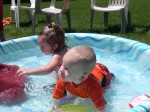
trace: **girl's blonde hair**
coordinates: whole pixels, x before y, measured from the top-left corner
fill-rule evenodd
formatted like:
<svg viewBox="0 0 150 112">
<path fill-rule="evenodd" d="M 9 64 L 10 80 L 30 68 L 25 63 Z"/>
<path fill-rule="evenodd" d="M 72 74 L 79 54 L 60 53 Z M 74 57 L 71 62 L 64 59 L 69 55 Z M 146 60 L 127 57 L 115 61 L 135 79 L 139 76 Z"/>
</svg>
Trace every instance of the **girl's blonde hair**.
<svg viewBox="0 0 150 112">
<path fill-rule="evenodd" d="M 47 42 L 50 46 L 54 46 L 52 45 L 57 44 L 58 46 L 59 47 L 52 52 L 56 53 L 62 51 L 62 50 L 67 48 L 67 45 L 65 43 L 65 35 L 63 29 L 59 27 L 59 26 L 54 23 L 50 23 L 52 24 L 48 24 L 38 35 L 39 39 L 40 38 L 42 37 L 45 42 Z"/>
</svg>

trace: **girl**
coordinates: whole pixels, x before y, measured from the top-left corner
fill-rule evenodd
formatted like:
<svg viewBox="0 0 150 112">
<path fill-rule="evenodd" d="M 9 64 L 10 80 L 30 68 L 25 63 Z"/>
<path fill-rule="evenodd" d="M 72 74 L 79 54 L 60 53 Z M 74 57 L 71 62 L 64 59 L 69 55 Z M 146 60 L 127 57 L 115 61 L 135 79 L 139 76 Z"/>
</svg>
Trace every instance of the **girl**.
<svg viewBox="0 0 150 112">
<path fill-rule="evenodd" d="M 64 55 L 67 51 L 67 47 L 65 43 L 65 35 L 63 30 L 57 25 L 53 23 L 51 24 L 47 24 L 49 25 L 45 27 L 38 35 L 38 40 L 40 47 L 41 51 L 46 55 L 50 55 L 51 53 L 52 57 L 52 58 L 50 62 L 46 65 L 36 68 L 30 69 L 26 69 L 20 68 L 17 72 L 18 75 L 41 75 L 48 74 L 59 68 L 61 66 L 63 57 Z"/>
</svg>

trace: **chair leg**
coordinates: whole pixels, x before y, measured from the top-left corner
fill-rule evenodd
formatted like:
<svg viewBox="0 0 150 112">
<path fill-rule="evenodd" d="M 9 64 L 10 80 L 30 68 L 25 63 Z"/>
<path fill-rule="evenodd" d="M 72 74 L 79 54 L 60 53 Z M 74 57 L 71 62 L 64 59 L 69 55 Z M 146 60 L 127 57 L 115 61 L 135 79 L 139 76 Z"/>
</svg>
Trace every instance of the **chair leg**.
<svg viewBox="0 0 150 112">
<path fill-rule="evenodd" d="M 36 19 L 36 16 L 35 11 L 36 10 L 32 11 L 32 32 L 33 36 L 35 33 L 35 27 L 36 21 L 35 23 Z"/>
<path fill-rule="evenodd" d="M 30 20 L 32 23 L 32 14 L 33 10 L 25 10 L 27 17 L 30 23 Z M 36 17 L 36 25 L 38 25 L 38 21 Z"/>
<path fill-rule="evenodd" d="M 13 15 L 14 11 L 12 10 L 10 10 L 10 15 L 12 19 L 13 23 L 14 21 L 14 16 Z"/>
<path fill-rule="evenodd" d="M 0 31 L 0 42 L 5 41 L 4 34 L 4 32 L 2 31 Z"/>
<path fill-rule="evenodd" d="M 125 12 L 123 8 L 121 11 L 121 32 L 124 33 L 125 33 L 126 29 L 126 25 Z"/>
<path fill-rule="evenodd" d="M 51 16 L 46 15 L 46 20 L 47 24 L 51 22 Z"/>
<path fill-rule="evenodd" d="M 17 8 L 15 10 L 15 20 L 16 26 L 18 29 L 20 25 L 19 24 L 19 12 Z"/>
<path fill-rule="evenodd" d="M 27 19 L 30 21 L 28 22 L 32 21 L 32 11 L 26 10 L 25 10 L 27 17 Z"/>
<path fill-rule="evenodd" d="M 130 29 L 131 26 L 131 19 L 130 10 L 128 13 L 128 25 Z"/>
<path fill-rule="evenodd" d="M 90 24 L 90 30 L 92 33 L 92 27 L 94 14 L 94 10 L 92 9 L 91 10 Z"/>
<path fill-rule="evenodd" d="M 71 31 L 71 23 L 70 12 L 70 8 L 69 10 L 65 12 L 65 14 L 67 19 L 69 31 Z"/>
<path fill-rule="evenodd" d="M 62 13 L 58 14 L 56 14 L 56 22 L 61 28 L 62 26 Z"/>
<path fill-rule="evenodd" d="M 108 12 L 104 12 L 104 26 L 107 27 L 108 27 Z"/>
</svg>

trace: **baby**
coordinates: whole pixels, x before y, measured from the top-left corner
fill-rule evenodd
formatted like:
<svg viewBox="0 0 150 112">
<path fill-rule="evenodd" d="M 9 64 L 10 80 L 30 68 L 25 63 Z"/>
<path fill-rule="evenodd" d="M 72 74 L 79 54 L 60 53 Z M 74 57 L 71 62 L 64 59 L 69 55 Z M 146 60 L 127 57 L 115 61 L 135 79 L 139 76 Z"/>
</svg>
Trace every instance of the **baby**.
<svg viewBox="0 0 150 112">
<path fill-rule="evenodd" d="M 58 72 L 58 73 L 60 77 L 54 89 L 53 97 L 54 99 L 55 104 L 53 109 L 52 112 L 55 112 L 55 108 L 57 111 L 60 105 L 60 99 L 66 96 L 67 91 L 68 91 L 72 94 L 83 98 L 90 98 L 94 104 L 97 109 L 97 112 L 105 112 L 106 102 L 103 95 L 103 89 L 108 87 L 112 77 L 111 74 L 106 67 L 101 64 L 96 64 L 96 56 L 92 48 L 91 48 L 87 46 L 78 46 L 69 50 L 64 56 L 62 62 L 62 64 Z"/>
</svg>

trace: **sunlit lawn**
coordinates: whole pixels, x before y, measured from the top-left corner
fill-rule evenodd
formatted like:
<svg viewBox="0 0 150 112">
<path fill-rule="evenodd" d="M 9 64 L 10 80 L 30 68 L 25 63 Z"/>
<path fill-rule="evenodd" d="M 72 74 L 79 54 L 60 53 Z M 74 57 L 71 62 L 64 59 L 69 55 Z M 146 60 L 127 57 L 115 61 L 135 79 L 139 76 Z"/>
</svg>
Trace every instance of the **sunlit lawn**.
<svg viewBox="0 0 150 112">
<path fill-rule="evenodd" d="M 112 35 L 120 36 L 126 38 L 135 40 L 150 44 L 150 0 L 130 0 L 130 6 L 131 18 L 132 26 L 131 28 L 127 27 L 127 31 L 125 34 L 121 34 L 120 31 L 120 22 L 121 22 L 120 18 L 120 13 L 118 12 L 109 13 L 109 24 L 108 28 L 104 28 L 103 17 L 103 13 L 99 12 L 95 12 L 93 24 L 93 33 L 105 34 Z M 66 33 L 67 32 L 79 32 L 90 33 L 90 0 L 71 0 L 71 22 L 72 30 L 70 31 L 66 30 L 68 29 L 67 24 L 66 18 L 67 17 L 63 16 L 63 26 L 62 26 Z M 19 38 L 32 35 L 31 28 L 31 22 L 28 22 L 27 18 L 24 11 L 20 9 L 20 28 L 16 28 L 15 23 L 8 25 L 4 27 L 5 37 L 7 40 L 10 39 Z M 36 35 L 46 24 L 45 16 L 38 15 L 38 20 L 39 24 L 36 28 Z M 3 5 L 4 13 L 4 18 L 6 17 L 10 17 L 10 4 L 5 4 Z M 43 3 L 42 7 L 47 7 L 51 4 L 47 1 L 49 0 L 45 0 Z M 97 0 L 99 5 L 104 5 L 106 6 L 107 1 L 103 0 L 104 2 Z M 57 7 L 61 7 L 61 0 L 60 0 L 58 1 L 57 2 Z M 29 5 L 29 3 L 24 3 L 21 5 Z M 53 17 L 53 21 L 55 20 Z"/>
</svg>

